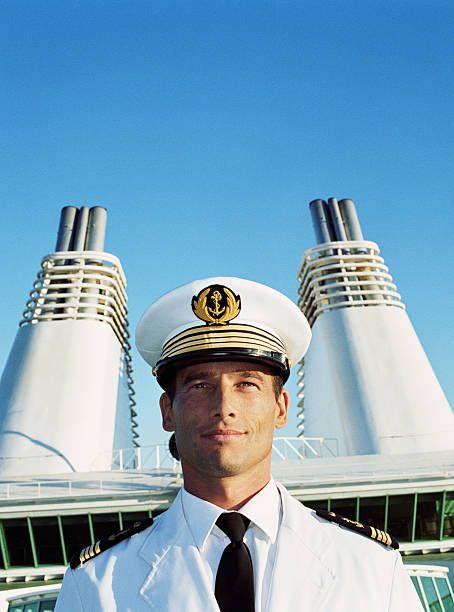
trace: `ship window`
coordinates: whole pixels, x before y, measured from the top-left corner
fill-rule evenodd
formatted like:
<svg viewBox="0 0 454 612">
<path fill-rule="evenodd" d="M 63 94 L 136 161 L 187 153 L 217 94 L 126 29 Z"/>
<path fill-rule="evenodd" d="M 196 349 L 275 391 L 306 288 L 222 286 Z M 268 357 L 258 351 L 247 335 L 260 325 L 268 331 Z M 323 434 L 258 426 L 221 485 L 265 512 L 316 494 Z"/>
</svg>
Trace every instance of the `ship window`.
<svg viewBox="0 0 454 612">
<path fill-rule="evenodd" d="M 91 544 L 90 530 L 89 527 L 88 516 L 80 515 L 74 516 L 62 516 L 61 519 L 64 536 L 67 558 L 70 559 L 75 554 L 79 554 L 83 548 Z"/>
<path fill-rule="evenodd" d="M 17 519 L 10 519 L 3 522 L 5 537 L 9 554 L 10 565 L 13 567 L 22 566 L 34 566 L 32 550 L 29 531 L 27 521 L 24 517 Z"/>
<path fill-rule="evenodd" d="M 448 579 L 443 577 L 436 577 L 435 580 L 437 588 L 445 610 L 445 612 L 454 612 L 454 605 L 453 601 L 448 584 Z"/>
<path fill-rule="evenodd" d="M 53 612 L 55 608 L 56 603 L 56 599 L 52 600 L 50 600 L 41 602 L 39 612 Z"/>
<path fill-rule="evenodd" d="M 328 504 L 327 500 L 304 500 L 304 505 L 316 511 L 319 510 L 323 510 L 327 511 L 328 509 Z"/>
<path fill-rule="evenodd" d="M 421 579 L 422 586 L 428 602 L 430 612 L 443 612 L 440 604 L 438 598 L 432 578 L 427 576 L 422 576 Z"/>
<path fill-rule="evenodd" d="M 35 544 L 37 552 L 38 562 L 40 565 L 51 564 L 64 564 L 63 553 L 61 546 L 60 532 L 58 526 L 58 521 L 56 517 L 37 517 L 31 519 Z"/>
<path fill-rule="evenodd" d="M 356 498 L 349 498 L 345 499 L 331 499 L 330 506 L 331 511 L 344 517 L 354 521 L 356 520 Z"/>
<path fill-rule="evenodd" d="M 26 598 L 29 599 L 28 603 L 17 603 L 11 602 L 8 608 L 8 612 L 51 612 L 55 609 L 56 601 L 55 597 L 51 599 L 41 600 L 41 598 L 34 600 L 36 598 Z"/>
<path fill-rule="evenodd" d="M 393 536 L 402 541 L 410 541 L 412 533 L 413 512 L 414 500 L 414 495 L 410 494 L 408 495 L 398 495 L 389 497 L 388 516 L 388 522 L 387 529 Z"/>
<path fill-rule="evenodd" d="M 0 569 L 5 569 L 5 560 L 3 557 L 3 550 L 4 544 L 6 547 L 6 543 L 4 542 L 3 531 L 2 522 L 0 519 Z"/>
<path fill-rule="evenodd" d="M 419 540 L 438 539 L 440 536 L 440 528 L 442 497 L 441 493 L 418 494 L 417 503 L 417 510 L 415 532 L 415 538 Z"/>
<path fill-rule="evenodd" d="M 419 598 L 422 603 L 424 600 L 418 578 L 416 575 L 412 575 L 411 578 L 411 579 L 416 590 Z"/>
<path fill-rule="evenodd" d="M 386 498 L 382 496 L 380 497 L 360 498 L 360 504 L 359 521 L 365 524 L 374 526 L 378 529 L 384 530 L 385 526 L 385 514 Z"/>
<path fill-rule="evenodd" d="M 444 521 L 443 538 L 450 538 L 454 537 L 454 492 L 446 492 L 445 510 L 444 515 Z"/>
<path fill-rule="evenodd" d="M 93 514 L 91 518 L 93 526 L 95 540 L 99 540 L 110 536 L 120 531 L 119 519 L 118 512 L 113 514 Z"/>
<path fill-rule="evenodd" d="M 123 530 L 130 527 L 137 521 L 141 521 L 149 517 L 148 511 L 141 512 L 126 512 L 122 513 Z"/>
</svg>

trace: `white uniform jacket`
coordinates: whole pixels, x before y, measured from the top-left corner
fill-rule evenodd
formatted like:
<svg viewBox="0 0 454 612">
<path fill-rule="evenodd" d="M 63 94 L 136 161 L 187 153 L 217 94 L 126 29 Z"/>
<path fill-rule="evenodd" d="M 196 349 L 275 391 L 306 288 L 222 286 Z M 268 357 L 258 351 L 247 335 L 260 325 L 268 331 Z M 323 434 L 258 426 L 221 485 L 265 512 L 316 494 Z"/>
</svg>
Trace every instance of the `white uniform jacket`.
<svg viewBox="0 0 454 612">
<path fill-rule="evenodd" d="M 278 534 L 276 559 L 269 598 L 266 608 L 266 612 L 386 612 L 419 612 L 422 608 L 414 588 L 404 568 L 398 552 L 359 534 L 317 517 L 315 513 L 293 498 L 278 484 L 283 506 L 282 522 Z M 157 517 L 152 526 L 109 549 L 75 570 L 67 569 L 55 612 L 127 612 L 220 612 L 212 589 L 206 576 L 199 551 L 187 526 L 182 510 L 181 495 L 178 495 L 169 510 Z"/>
</svg>

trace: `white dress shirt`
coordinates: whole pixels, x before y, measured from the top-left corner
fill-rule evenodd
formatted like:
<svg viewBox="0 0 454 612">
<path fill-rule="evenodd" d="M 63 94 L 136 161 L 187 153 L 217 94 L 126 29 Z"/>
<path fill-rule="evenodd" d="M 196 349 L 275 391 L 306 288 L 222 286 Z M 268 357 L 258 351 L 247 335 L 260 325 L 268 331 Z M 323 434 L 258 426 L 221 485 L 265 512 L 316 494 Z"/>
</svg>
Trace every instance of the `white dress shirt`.
<svg viewBox="0 0 454 612">
<path fill-rule="evenodd" d="M 272 478 L 269 483 L 243 506 L 238 511 L 252 521 L 245 535 L 244 540 L 250 551 L 253 565 L 255 592 L 255 612 L 262 612 L 268 609 L 268 602 L 276 552 L 276 542 L 282 515 L 282 506 L 279 492 Z M 182 502 L 183 512 L 189 529 L 203 560 L 207 577 L 212 586 L 214 593 L 216 574 L 222 554 L 230 540 L 224 532 L 215 525 L 217 519 L 225 510 L 209 502 L 196 497 L 183 489 L 182 494 Z"/>
</svg>

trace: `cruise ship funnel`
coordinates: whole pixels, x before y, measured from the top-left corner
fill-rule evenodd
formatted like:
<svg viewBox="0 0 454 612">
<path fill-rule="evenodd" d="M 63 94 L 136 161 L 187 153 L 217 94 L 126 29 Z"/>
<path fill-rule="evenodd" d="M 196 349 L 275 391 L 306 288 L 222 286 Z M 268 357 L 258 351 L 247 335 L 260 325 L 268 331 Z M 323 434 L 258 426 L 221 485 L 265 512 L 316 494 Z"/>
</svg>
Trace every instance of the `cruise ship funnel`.
<svg viewBox="0 0 454 612">
<path fill-rule="evenodd" d="M 64 207 L 61 215 L 55 252 L 44 257 L 32 289 L 0 382 L 0 477 L 110 469 L 114 449 L 134 446 L 137 437 L 136 420 L 127 314 L 126 280 L 119 259 L 103 250 L 106 224 L 106 210 L 99 207 Z"/>
<path fill-rule="evenodd" d="M 376 243 L 364 240 L 353 200 L 329 198 L 327 202 L 319 199 L 309 203 L 318 245 L 305 252 L 298 274 L 299 286 L 299 305 L 312 327 L 312 341 L 299 373 L 299 428 L 304 435 L 336 439 L 342 455 L 389 454 L 451 450 L 454 446 L 454 416 L 409 318 L 400 295 Z"/>
</svg>

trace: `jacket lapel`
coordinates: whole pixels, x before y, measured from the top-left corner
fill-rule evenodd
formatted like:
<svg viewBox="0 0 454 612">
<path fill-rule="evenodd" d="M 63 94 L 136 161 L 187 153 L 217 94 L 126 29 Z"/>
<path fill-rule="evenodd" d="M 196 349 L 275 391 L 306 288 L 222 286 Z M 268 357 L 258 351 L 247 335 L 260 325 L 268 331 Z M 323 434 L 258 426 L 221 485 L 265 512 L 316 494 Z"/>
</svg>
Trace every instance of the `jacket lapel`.
<svg viewBox="0 0 454 612">
<path fill-rule="evenodd" d="M 328 557 L 331 544 L 311 516 L 310 512 L 289 494 L 282 486 L 278 484 L 283 506 L 283 516 L 278 541 L 274 574 L 272 580 L 272 586 L 268 610 L 296 610 L 301 608 L 304 600 L 304 609 L 314 612 L 321 609 L 336 581 L 336 577 L 328 561 Z"/>
<path fill-rule="evenodd" d="M 139 592 L 144 602 L 153 611 L 174 610 L 181 612 L 192 612 L 197 609 L 206 612 L 220 612 L 212 588 L 208 582 L 201 557 L 184 518 L 180 493 L 170 508 L 155 525 L 140 549 L 139 555 L 148 565 L 150 569 Z M 335 573 L 329 563 L 331 544 L 312 516 L 311 512 L 290 496 L 283 486 L 277 484 L 282 498 L 283 515 L 278 540 L 275 566 L 271 582 L 271 588 L 267 610 L 300 610 L 304 600 L 304 608 L 312 612 L 321 611 L 336 581 Z"/>
<path fill-rule="evenodd" d="M 211 587 L 208 582 L 200 554 L 189 530 L 182 510 L 181 493 L 179 493 L 171 507 L 162 517 L 151 532 L 139 551 L 139 555 L 151 566 L 151 570 L 148 574 L 139 592 L 141 596 L 151 609 L 160 612 L 164 610 L 178 610 L 179 612 L 201 610 L 208 612 L 220 612 Z"/>
</svg>

